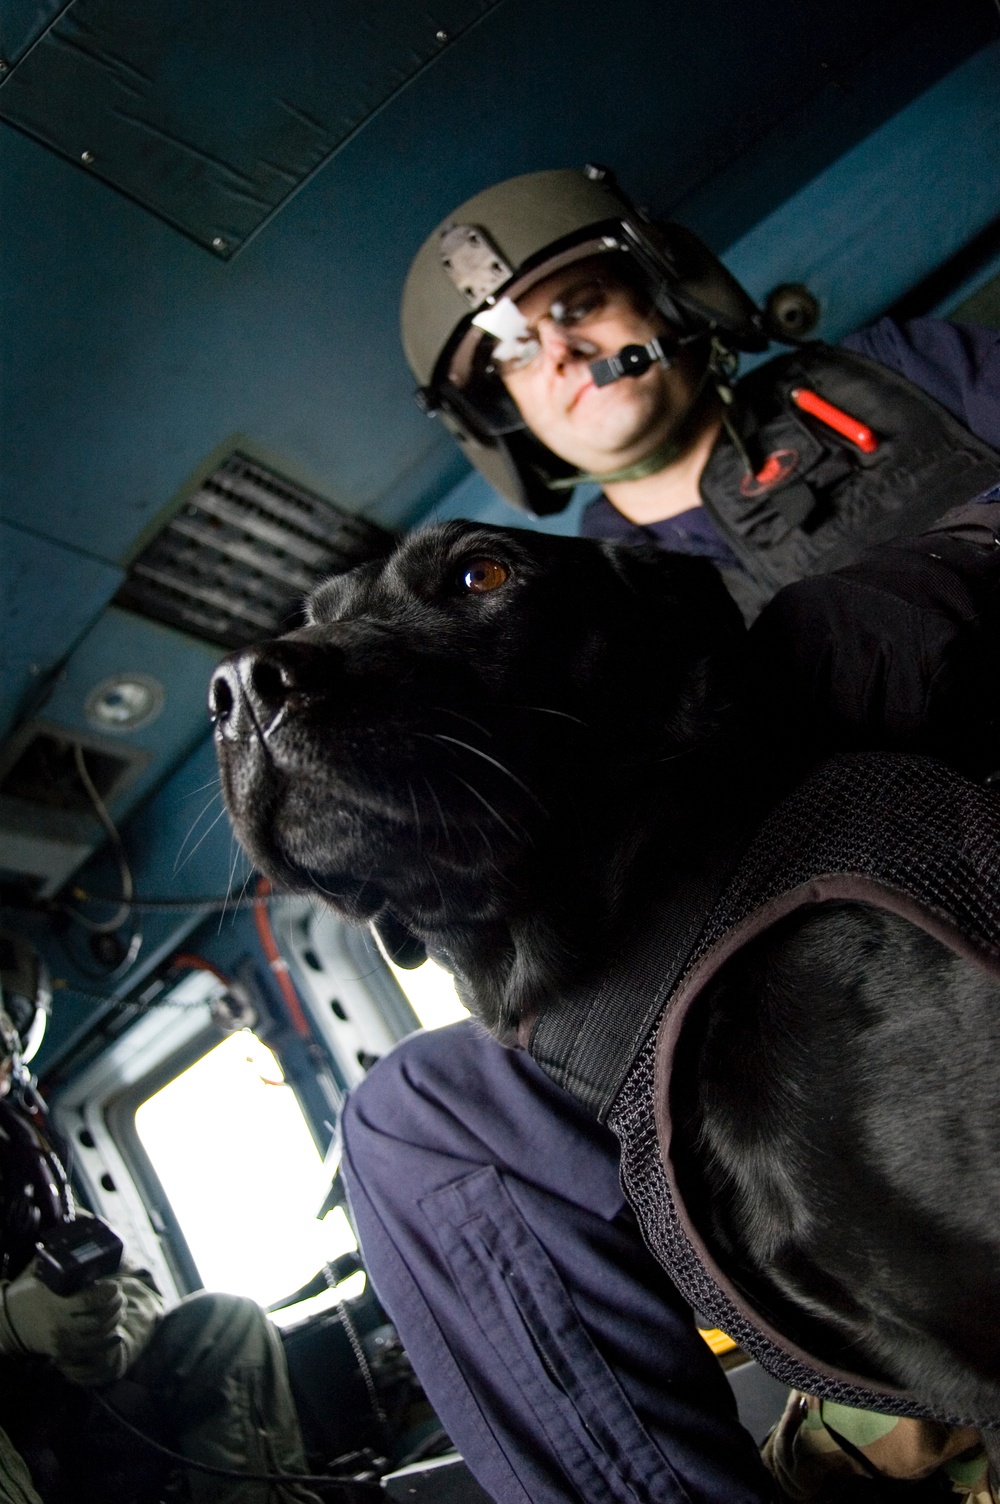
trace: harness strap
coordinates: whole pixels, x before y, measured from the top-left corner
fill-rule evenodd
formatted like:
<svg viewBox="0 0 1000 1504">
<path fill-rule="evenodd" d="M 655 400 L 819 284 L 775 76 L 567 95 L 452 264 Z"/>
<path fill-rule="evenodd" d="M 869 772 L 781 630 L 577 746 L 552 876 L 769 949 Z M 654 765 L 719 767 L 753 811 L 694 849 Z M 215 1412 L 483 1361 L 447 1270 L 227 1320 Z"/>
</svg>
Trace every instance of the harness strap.
<svg viewBox="0 0 1000 1504">
<path fill-rule="evenodd" d="M 546 1006 L 530 1031 L 527 1049 L 547 1074 L 604 1122 L 624 1080 L 681 975 L 706 923 L 738 864 L 751 833 L 750 827 L 704 851 L 698 870 L 687 873 L 645 908 L 640 923 L 632 927 L 598 987 L 575 990 Z"/>
</svg>

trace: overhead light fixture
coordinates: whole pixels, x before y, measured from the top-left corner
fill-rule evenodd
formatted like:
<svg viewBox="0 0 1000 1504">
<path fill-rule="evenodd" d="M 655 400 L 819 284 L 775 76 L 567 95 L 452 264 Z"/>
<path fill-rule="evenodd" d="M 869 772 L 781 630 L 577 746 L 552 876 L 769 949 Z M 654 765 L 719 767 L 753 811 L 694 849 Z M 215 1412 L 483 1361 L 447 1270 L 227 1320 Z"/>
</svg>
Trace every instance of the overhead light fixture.
<svg viewBox="0 0 1000 1504">
<path fill-rule="evenodd" d="M 113 732 L 133 732 L 151 723 L 161 712 L 165 699 L 164 689 L 156 679 L 141 672 L 112 676 L 98 684 L 87 697 L 85 711 L 88 722 L 101 730 Z"/>
</svg>

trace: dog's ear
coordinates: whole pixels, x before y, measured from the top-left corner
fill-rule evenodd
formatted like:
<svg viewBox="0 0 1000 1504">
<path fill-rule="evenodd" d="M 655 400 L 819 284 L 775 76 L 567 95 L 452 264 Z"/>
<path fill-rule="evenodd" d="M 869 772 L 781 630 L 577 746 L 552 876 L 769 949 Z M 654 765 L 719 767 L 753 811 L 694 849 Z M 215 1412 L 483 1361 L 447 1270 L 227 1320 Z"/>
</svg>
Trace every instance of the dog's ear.
<svg viewBox="0 0 1000 1504">
<path fill-rule="evenodd" d="M 376 938 L 391 961 L 402 969 L 409 970 L 417 968 L 427 960 L 427 952 L 423 942 L 411 933 L 403 924 L 387 911 L 383 911 L 372 925 Z"/>
</svg>

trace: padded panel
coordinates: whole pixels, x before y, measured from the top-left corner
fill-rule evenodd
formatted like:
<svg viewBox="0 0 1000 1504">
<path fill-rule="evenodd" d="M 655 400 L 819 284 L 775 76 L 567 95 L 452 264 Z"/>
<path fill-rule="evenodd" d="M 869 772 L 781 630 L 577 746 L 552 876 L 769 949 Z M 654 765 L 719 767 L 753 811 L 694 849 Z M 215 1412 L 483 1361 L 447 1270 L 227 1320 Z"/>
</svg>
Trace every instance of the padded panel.
<svg viewBox="0 0 1000 1504">
<path fill-rule="evenodd" d="M 4 0 L 0 16 L 0 59 L 4 65 L 0 70 L 5 73 L 7 68 L 19 61 L 67 5 L 70 0 Z"/>
<path fill-rule="evenodd" d="M 0 522 L 0 736 L 11 723 L 19 706 L 31 698 L 31 689 L 44 687 L 51 670 L 59 664 L 114 593 L 124 577 L 119 568 Z"/>
<path fill-rule="evenodd" d="M 495 0 L 433 0 L 433 5 L 417 7 L 400 0 L 333 0 L 296 6 L 265 0 L 249 5 L 206 4 L 204 0 L 144 0 L 135 6 L 116 0 L 74 0 L 21 63 L 8 71 L 0 95 L 0 117 L 60 152 L 224 257 L 228 257 L 347 139 L 462 32 L 499 2 Z"/>
</svg>

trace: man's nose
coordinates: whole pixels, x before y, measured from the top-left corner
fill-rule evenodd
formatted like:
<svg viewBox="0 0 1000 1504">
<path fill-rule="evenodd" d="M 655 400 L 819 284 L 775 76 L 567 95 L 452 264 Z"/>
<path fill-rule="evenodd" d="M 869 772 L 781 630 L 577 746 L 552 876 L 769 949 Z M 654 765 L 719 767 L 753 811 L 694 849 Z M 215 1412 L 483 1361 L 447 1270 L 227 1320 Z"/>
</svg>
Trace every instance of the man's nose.
<svg viewBox="0 0 1000 1504">
<path fill-rule="evenodd" d="M 285 641 L 275 641 L 244 650 L 225 659 L 215 671 L 209 688 L 209 714 L 218 731 L 225 739 L 236 740 L 254 725 L 264 731 L 295 697 L 326 687 L 336 675 L 336 653 L 327 648 L 322 654 L 310 644 Z"/>
<path fill-rule="evenodd" d="M 589 362 L 600 353 L 598 346 L 577 332 L 564 328 L 547 316 L 538 324 L 538 337 L 544 356 L 560 371 L 569 364 L 577 361 Z"/>
</svg>

